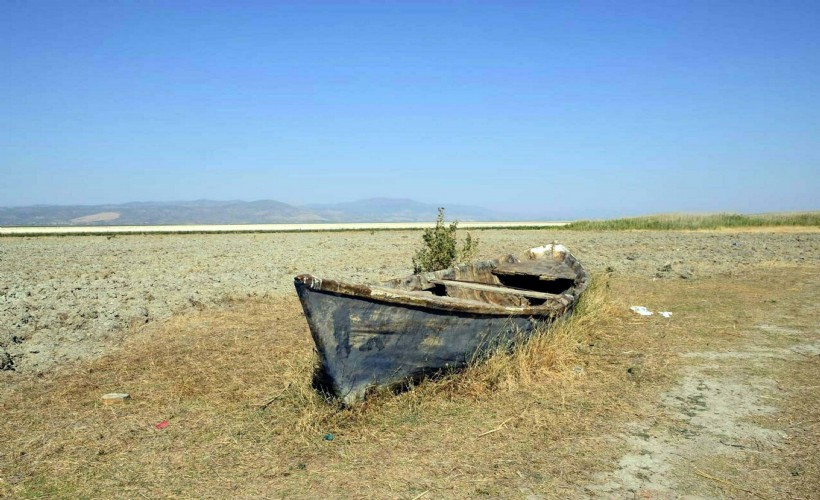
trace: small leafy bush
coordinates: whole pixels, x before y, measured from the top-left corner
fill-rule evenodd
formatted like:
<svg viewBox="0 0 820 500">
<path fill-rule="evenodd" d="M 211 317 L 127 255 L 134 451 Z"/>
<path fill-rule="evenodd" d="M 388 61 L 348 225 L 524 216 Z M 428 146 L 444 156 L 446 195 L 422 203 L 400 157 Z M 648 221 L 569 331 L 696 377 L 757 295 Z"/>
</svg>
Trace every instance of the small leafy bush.
<svg viewBox="0 0 820 500">
<path fill-rule="evenodd" d="M 413 259 L 414 273 L 433 271 L 448 268 L 455 264 L 470 260 L 476 256 L 479 240 L 468 233 L 459 248 L 456 234 L 458 221 L 454 221 L 446 226 L 444 222 L 444 208 L 439 208 L 435 228 L 424 229 L 423 240 L 424 244 L 416 253 Z"/>
</svg>

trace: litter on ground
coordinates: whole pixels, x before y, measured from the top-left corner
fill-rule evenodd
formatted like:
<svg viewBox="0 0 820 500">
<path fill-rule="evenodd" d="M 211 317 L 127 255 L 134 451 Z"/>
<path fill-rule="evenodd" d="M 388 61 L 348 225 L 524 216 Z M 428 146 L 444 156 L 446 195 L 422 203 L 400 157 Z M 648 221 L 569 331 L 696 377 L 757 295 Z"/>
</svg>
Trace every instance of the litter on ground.
<svg viewBox="0 0 820 500">
<path fill-rule="evenodd" d="M 630 309 L 635 312 L 643 316 L 650 316 L 654 313 L 653 312 L 648 310 L 645 306 L 631 306 Z"/>
<path fill-rule="evenodd" d="M 649 310 L 644 306 L 631 306 L 629 309 L 643 316 L 650 316 L 654 314 L 653 312 Z M 671 318 L 672 313 L 668 311 L 663 311 L 658 313 L 665 318 Z"/>
</svg>

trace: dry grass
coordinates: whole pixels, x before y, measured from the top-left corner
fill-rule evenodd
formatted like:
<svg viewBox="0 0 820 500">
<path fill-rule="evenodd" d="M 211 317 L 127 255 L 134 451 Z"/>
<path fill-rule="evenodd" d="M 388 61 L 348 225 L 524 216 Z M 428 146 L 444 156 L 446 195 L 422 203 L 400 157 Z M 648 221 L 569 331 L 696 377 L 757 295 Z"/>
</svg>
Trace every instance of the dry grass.
<svg viewBox="0 0 820 500">
<path fill-rule="evenodd" d="M 572 316 L 557 322 L 523 342 L 510 352 L 506 349 L 500 350 L 488 358 L 470 366 L 465 374 L 453 377 L 442 384 L 454 386 L 457 391 L 465 391 L 472 394 L 479 394 L 483 392 L 529 390 L 542 384 L 546 378 L 554 377 L 558 373 L 565 375 L 578 372 L 578 353 L 583 341 L 594 336 L 598 328 L 610 317 L 614 316 L 616 311 L 608 295 L 609 277 L 602 276 L 592 282 Z"/>
<path fill-rule="evenodd" d="M 499 353 L 460 374 L 425 382 L 400 395 L 381 394 L 347 411 L 327 402 L 309 387 L 316 358 L 298 302 L 290 298 L 264 302 L 236 302 L 214 310 L 195 311 L 137 330 L 122 350 L 73 370 L 17 382 L 0 390 L 4 421 L 0 427 L 0 491 L 10 496 L 39 497 L 181 496 L 188 497 L 320 496 L 412 498 L 427 491 L 429 497 L 519 496 L 534 491 L 554 498 L 574 495 L 595 470 L 608 469 L 622 450 L 609 433 L 630 420 L 647 418 L 658 393 L 674 380 L 677 357 L 671 354 L 685 345 L 729 345 L 737 340 L 738 321 L 749 322 L 757 318 L 738 319 L 735 308 L 759 306 L 761 279 L 771 285 L 772 275 L 727 285 L 718 280 L 653 282 L 597 277 L 574 316 L 511 353 Z M 649 307 L 667 306 L 676 310 L 677 321 L 637 318 L 625 307 L 638 296 Z M 133 395 L 130 404 L 101 406 L 100 395 L 120 391 Z M 727 303 L 703 302 L 701 297 L 721 291 Z M 154 428 L 162 420 L 170 421 L 166 429 Z"/>
<path fill-rule="evenodd" d="M 573 370 L 579 347 L 608 313 L 605 288 L 591 288 L 576 315 L 511 354 L 500 353 L 460 374 L 424 383 L 400 395 L 381 394 L 348 411 L 324 400 L 309 385 L 315 361 L 307 330 L 295 299 L 277 303 L 239 302 L 217 311 L 192 312 L 141 331 L 119 352 L 77 371 L 33 381 L 3 396 L 3 407 L 15 426 L 3 426 L 0 437 L 9 444 L 1 471 L 7 487 L 16 493 L 68 496 L 125 493 L 199 495 L 210 492 L 219 497 L 240 487 L 245 494 L 270 493 L 311 496 L 332 487 L 346 495 L 407 495 L 446 486 L 452 494 L 502 493 L 516 487 L 504 484 L 512 477 L 535 483 L 555 481 L 546 474 L 551 468 L 541 450 L 552 447 L 560 455 L 567 441 L 590 429 L 589 410 L 619 403 L 595 397 L 590 402 L 577 392 L 594 390 L 582 380 L 589 375 Z M 134 400 L 121 406 L 100 406 L 99 396 L 114 391 L 129 392 Z M 507 421 L 502 430 L 478 439 L 478 435 Z M 160 431 L 153 425 L 167 419 L 170 426 Z M 527 436 L 509 442 L 510 434 Z"/>
</svg>

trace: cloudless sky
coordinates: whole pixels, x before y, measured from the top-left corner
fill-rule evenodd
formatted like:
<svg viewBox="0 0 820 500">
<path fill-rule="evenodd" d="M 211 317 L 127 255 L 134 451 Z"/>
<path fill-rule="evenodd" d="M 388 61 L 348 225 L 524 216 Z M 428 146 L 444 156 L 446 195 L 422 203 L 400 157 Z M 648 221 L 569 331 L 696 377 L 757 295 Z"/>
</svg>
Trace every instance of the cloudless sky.
<svg viewBox="0 0 820 500">
<path fill-rule="evenodd" d="M 468 204 L 539 216 L 582 217 L 681 211 L 764 211 L 820 209 L 820 5 L 819 1 L 471 2 L 362 2 L 48 1 L 0 0 L 0 206 L 207 199 L 273 199 L 295 204 L 347 201 L 370 197 L 404 197 L 437 204 Z"/>
</svg>

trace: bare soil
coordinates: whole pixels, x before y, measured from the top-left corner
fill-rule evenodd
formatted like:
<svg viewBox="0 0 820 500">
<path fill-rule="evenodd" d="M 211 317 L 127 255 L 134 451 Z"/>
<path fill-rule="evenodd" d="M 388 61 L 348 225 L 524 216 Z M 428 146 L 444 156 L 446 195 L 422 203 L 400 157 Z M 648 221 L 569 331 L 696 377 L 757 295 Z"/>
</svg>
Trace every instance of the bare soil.
<svg viewBox="0 0 820 500">
<path fill-rule="evenodd" d="M 807 294 L 800 302 L 802 317 L 790 317 L 774 313 L 758 320 L 754 326 L 739 333 L 744 341 L 724 350 L 689 350 L 677 353 L 681 358 L 680 379 L 650 405 L 654 414 L 651 418 L 626 424 L 624 430 L 612 436 L 612 443 L 625 449 L 613 470 L 597 473 L 583 491 L 597 496 L 656 498 L 674 498 L 684 494 L 710 498 L 715 496 L 801 498 L 818 486 L 817 419 L 820 402 L 816 383 L 820 359 L 819 300 L 820 284 L 817 275 L 809 278 Z"/>
<path fill-rule="evenodd" d="M 42 372 L 57 364 L 96 357 L 120 341 L 128 325 L 143 324 L 187 309 L 213 306 L 231 298 L 291 296 L 293 275 L 306 272 L 356 282 L 381 281 L 411 273 L 411 257 L 421 241 L 418 231 L 372 232 L 236 235 L 185 235 L 0 238 L 0 363 L 19 372 Z M 745 268 L 768 263 L 817 264 L 820 260 L 820 231 L 783 233 L 747 232 L 584 232 L 508 230 L 474 231 L 481 241 L 479 257 L 494 257 L 556 240 L 568 246 L 592 272 L 610 270 L 618 273 L 652 279 L 695 279 L 720 274 L 742 273 Z"/>
<path fill-rule="evenodd" d="M 67 498 L 124 496 L 436 498 L 493 497 L 560 498 L 811 498 L 820 488 L 820 387 L 817 382 L 820 353 L 820 233 L 816 230 L 717 232 L 588 232 L 476 230 L 483 258 L 558 240 L 567 245 L 610 290 L 606 317 L 591 322 L 567 352 L 518 377 L 488 369 L 373 400 L 353 411 L 340 411 L 318 398 L 308 384 L 315 359 L 302 313 L 292 291 L 291 276 L 303 272 L 357 281 L 377 281 L 408 273 L 419 231 L 245 235 L 0 238 L 0 344 L 14 370 L 0 371 L 0 495 Z M 98 399 L 106 392 L 130 392 L 134 401 L 120 406 L 102 406 Z M 628 309 L 632 304 L 674 313 L 671 318 L 637 316 Z"/>
</svg>

